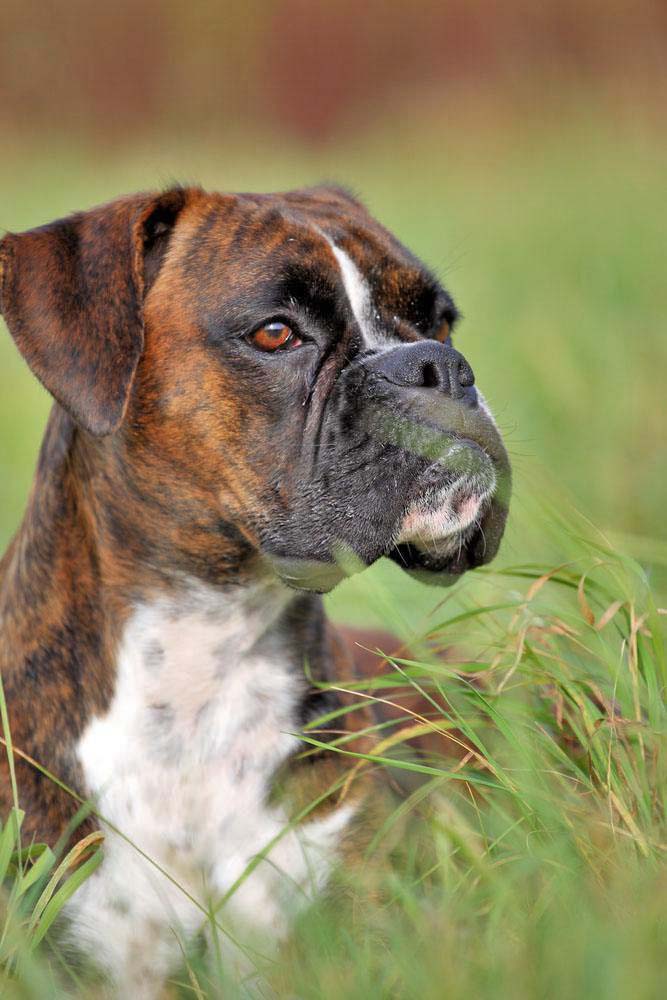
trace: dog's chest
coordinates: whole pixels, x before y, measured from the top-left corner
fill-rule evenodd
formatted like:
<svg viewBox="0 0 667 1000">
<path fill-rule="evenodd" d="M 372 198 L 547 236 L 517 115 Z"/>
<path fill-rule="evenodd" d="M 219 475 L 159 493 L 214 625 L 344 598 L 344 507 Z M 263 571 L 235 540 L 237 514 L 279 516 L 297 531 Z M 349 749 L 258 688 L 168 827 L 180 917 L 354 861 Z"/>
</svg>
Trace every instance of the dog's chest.
<svg viewBox="0 0 667 1000">
<path fill-rule="evenodd" d="M 280 595 L 253 594 L 238 607 L 228 607 L 201 590 L 181 603 L 161 602 L 137 609 L 128 623 L 119 650 L 116 694 L 107 715 L 90 723 L 77 748 L 89 794 L 96 797 L 100 814 L 120 833 L 107 830 L 105 859 L 99 871 L 73 900 L 70 912 L 79 938 L 89 938 L 103 952 L 102 961 L 114 971 L 137 963 L 131 956 L 147 926 L 158 939 L 139 948 L 155 954 L 153 965 L 169 965 L 169 934 L 182 932 L 186 937 L 206 920 L 188 894 L 204 906 L 230 891 L 259 853 L 270 853 L 235 890 L 225 911 L 245 925 L 282 934 L 293 907 L 322 888 L 332 867 L 341 831 L 350 817 L 344 806 L 322 819 L 285 832 L 289 818 L 281 806 L 270 802 L 271 777 L 297 746 L 299 704 L 304 692 L 303 669 L 289 655 L 287 638 L 269 627 L 285 605 Z M 146 861 L 136 847 L 168 874 Z"/>
</svg>

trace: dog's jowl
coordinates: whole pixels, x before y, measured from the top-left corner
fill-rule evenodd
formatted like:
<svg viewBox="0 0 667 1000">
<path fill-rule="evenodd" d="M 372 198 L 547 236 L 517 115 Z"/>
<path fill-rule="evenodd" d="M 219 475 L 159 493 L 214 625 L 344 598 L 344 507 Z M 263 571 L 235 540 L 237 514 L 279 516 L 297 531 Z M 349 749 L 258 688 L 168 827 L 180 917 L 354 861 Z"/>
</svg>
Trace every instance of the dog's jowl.
<svg viewBox="0 0 667 1000">
<path fill-rule="evenodd" d="M 153 995 L 181 957 L 177 937 L 197 933 L 210 902 L 226 897 L 223 920 L 260 939 L 285 935 L 293 912 L 327 886 L 369 824 L 368 801 L 377 802 L 378 775 L 346 783 L 346 756 L 321 750 L 304 761 L 299 729 L 336 704 L 321 686 L 353 671 L 339 637 L 324 620 L 320 596 L 350 570 L 387 556 L 409 571 L 445 584 L 496 554 L 507 513 L 509 470 L 505 449 L 467 361 L 451 343 L 458 310 L 436 279 L 346 192 L 326 187 L 276 195 L 225 195 L 181 188 L 155 195 L 135 195 L 22 234 L 7 234 L 0 244 L 0 308 L 17 348 L 55 400 L 25 518 L 0 567 L 0 656 L 14 745 L 96 806 L 86 825 L 100 824 L 106 833 L 104 862 L 68 905 L 68 933 L 95 959 L 123 996 Z M 16 766 L 29 837 L 54 844 L 70 821 L 79 803 L 20 756 Z M 11 803 L 9 776 L 2 763 L 0 803 L 5 814 Z"/>
</svg>

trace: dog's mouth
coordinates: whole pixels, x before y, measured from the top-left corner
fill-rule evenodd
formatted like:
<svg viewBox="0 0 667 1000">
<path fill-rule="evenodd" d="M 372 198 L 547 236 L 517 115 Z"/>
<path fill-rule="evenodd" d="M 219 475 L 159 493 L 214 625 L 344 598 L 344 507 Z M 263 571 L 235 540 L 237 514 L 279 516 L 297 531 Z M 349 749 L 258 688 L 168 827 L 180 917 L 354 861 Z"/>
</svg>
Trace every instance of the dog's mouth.
<svg viewBox="0 0 667 1000">
<path fill-rule="evenodd" d="M 367 473 L 371 463 L 361 466 L 363 494 L 355 480 L 344 479 L 348 492 L 336 491 L 331 508 L 337 516 L 324 522 L 326 532 L 318 549 L 311 547 L 311 532 L 320 530 L 320 521 L 299 521 L 299 533 L 294 546 L 286 547 L 284 531 L 280 534 L 280 547 L 266 548 L 274 570 L 292 588 L 326 592 L 344 577 L 356 573 L 385 555 L 405 570 L 428 582 L 447 586 L 468 570 L 490 561 L 497 552 L 506 522 L 510 483 L 509 463 L 500 439 L 491 422 L 471 419 L 462 433 L 407 421 L 376 424 L 395 440 L 373 436 L 382 443 L 386 477 L 374 483 Z M 309 546 L 299 544 L 305 536 Z"/>
<path fill-rule="evenodd" d="M 483 561 L 484 522 L 488 517 L 498 480 L 494 464 L 484 449 L 474 442 L 466 439 L 457 439 L 442 458 L 432 464 L 418 480 L 416 494 L 409 502 L 387 555 L 404 569 L 458 575 Z M 471 556 L 470 548 L 477 535 L 481 536 L 482 550 Z"/>
</svg>

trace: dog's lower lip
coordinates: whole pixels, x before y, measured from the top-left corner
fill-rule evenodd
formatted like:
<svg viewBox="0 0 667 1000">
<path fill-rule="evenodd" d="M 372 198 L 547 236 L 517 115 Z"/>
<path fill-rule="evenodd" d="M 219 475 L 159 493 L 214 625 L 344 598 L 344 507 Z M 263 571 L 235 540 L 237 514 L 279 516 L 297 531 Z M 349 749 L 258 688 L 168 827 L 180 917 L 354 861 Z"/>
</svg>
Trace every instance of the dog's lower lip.
<svg viewBox="0 0 667 1000">
<path fill-rule="evenodd" d="M 452 505 L 455 512 L 462 520 L 469 521 L 473 519 L 479 508 L 481 501 L 481 497 L 475 493 L 470 493 L 462 496 L 454 501 Z"/>
</svg>

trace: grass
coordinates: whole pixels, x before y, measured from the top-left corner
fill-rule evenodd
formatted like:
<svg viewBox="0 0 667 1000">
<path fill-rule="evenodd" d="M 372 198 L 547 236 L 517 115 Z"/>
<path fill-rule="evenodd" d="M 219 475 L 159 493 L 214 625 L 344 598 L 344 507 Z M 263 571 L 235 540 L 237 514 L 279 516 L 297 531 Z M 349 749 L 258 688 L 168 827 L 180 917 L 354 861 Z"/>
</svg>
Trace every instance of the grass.
<svg viewBox="0 0 667 1000">
<path fill-rule="evenodd" d="M 581 113 L 547 127 L 526 121 L 449 140 L 446 128 L 404 130 L 399 155 L 392 134 L 378 134 L 357 145 L 313 153 L 262 140 L 271 157 L 259 157 L 231 139 L 223 157 L 216 148 L 157 140 L 127 152 L 52 149 L 49 160 L 24 149 L 3 150 L 0 179 L 13 200 L 1 210 L 0 225 L 18 230 L 126 190 L 163 184 L 162 163 L 172 176 L 222 188 L 278 188 L 335 176 L 365 193 L 373 210 L 442 274 L 466 315 L 457 344 L 466 353 L 507 437 L 516 475 L 509 531 L 497 564 L 444 592 L 409 583 L 395 565 L 381 565 L 342 584 L 327 602 L 333 616 L 358 623 L 389 624 L 404 640 L 427 637 L 418 660 L 393 665 L 390 682 L 446 694 L 450 715 L 435 707 L 426 724 L 442 733 L 443 754 L 418 763 L 406 753 L 402 768 L 427 768 L 424 780 L 379 831 L 366 867 L 378 884 L 367 894 L 351 872 L 341 908 L 320 903 L 298 925 L 290 951 L 259 970 L 259 994 L 305 998 L 337 997 L 650 998 L 662 996 L 667 935 L 666 720 L 664 631 L 667 581 L 664 387 L 667 293 L 661 270 L 665 236 L 661 215 L 667 146 L 639 121 L 623 125 Z M 35 944 L 35 933 L 59 886 L 54 882 L 41 912 L 36 906 L 62 859 L 19 842 L 19 812 L 5 820 L 1 842 L 9 847 L 0 929 L 13 951 L 0 951 L 7 977 L 1 995 L 43 999 L 64 990 L 84 996 L 50 930 Z M 0 337 L 0 544 L 9 539 L 23 508 L 48 405 L 6 336 Z M 225 980 L 225 969 L 186 951 L 183 996 L 244 996 L 244 988 Z M 471 757 L 455 775 L 447 737 L 455 722 Z M 428 651 L 436 645 L 457 650 L 445 669 Z M 22 892 L 22 880 L 45 855 L 33 889 Z"/>
<path fill-rule="evenodd" d="M 316 904 L 299 923 L 291 947 L 275 961 L 258 961 L 252 995 L 335 997 L 657 997 L 661 995 L 667 932 L 663 894 L 667 886 L 667 659 L 664 644 L 664 611 L 656 607 L 643 570 L 583 524 L 546 509 L 568 550 L 565 564 L 547 569 L 515 565 L 479 574 L 439 600 L 422 632 L 432 650 L 444 646 L 456 653 L 445 664 L 436 657 L 394 661 L 390 672 L 372 684 L 369 693 L 380 698 L 387 684 L 423 689 L 434 704 L 421 727 L 441 734 L 443 752 L 424 759 L 398 754 L 396 767 L 420 772 L 424 781 L 380 825 L 363 865 L 373 876 L 374 892 L 366 893 L 363 873 L 342 872 L 344 904 Z M 11 989 L 20 997 L 66 996 L 56 982 L 68 965 L 55 944 L 36 949 L 29 942 L 40 917 L 18 906 L 20 884 L 45 855 L 33 845 L 31 857 L 10 869 L 5 933 L 23 959 L 9 964 Z M 250 995 L 249 989 L 226 981 L 224 968 L 212 970 L 183 943 L 189 962 L 181 977 L 183 996 Z M 358 758 L 361 767 L 374 768 L 399 752 L 383 731 L 377 754 Z M 462 734 L 467 760 L 452 758 L 448 743 L 453 725 Z M 387 593 L 369 593 L 379 615 L 387 614 Z M 224 906 L 218 920 L 225 927 Z"/>
</svg>

